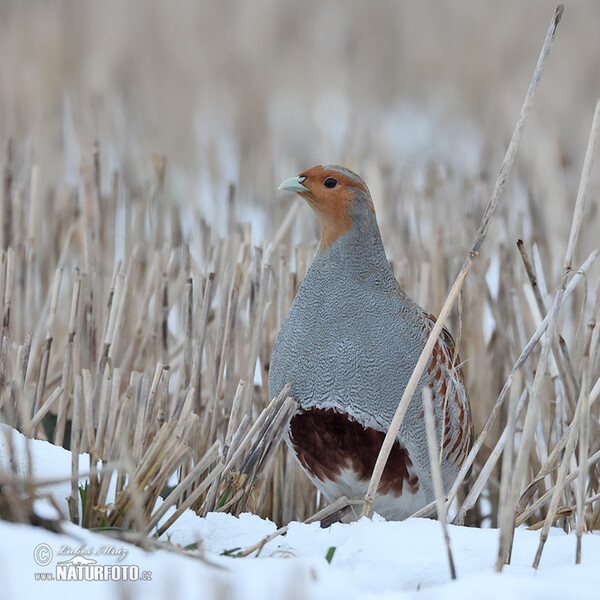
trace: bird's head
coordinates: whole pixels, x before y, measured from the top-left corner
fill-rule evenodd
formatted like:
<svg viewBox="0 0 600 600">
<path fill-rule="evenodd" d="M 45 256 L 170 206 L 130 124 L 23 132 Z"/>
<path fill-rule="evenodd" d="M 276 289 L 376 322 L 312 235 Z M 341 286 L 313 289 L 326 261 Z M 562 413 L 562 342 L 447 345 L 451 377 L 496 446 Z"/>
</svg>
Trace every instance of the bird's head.
<svg viewBox="0 0 600 600">
<path fill-rule="evenodd" d="M 278 189 L 292 191 L 302 196 L 316 213 L 321 223 L 321 249 L 326 249 L 335 241 L 353 228 L 353 220 L 363 218 L 374 219 L 374 208 L 368 188 L 362 179 L 357 175 L 344 167 L 332 165 L 317 165 L 302 173 L 298 176 L 287 179 L 280 184 Z"/>
</svg>

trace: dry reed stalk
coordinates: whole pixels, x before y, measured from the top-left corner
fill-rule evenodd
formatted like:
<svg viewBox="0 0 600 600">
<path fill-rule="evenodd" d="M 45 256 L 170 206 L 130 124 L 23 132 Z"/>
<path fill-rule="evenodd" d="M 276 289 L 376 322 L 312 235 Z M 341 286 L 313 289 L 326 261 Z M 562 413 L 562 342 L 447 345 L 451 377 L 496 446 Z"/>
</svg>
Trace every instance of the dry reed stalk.
<svg viewBox="0 0 600 600">
<path fill-rule="evenodd" d="M 593 329 L 590 328 L 588 339 L 584 353 L 582 363 L 582 374 L 581 397 L 582 402 L 579 437 L 579 464 L 583 466 L 587 464 L 589 452 L 589 436 L 590 412 L 589 391 L 590 369 L 590 352 L 591 340 Z M 586 471 L 582 468 L 579 475 L 576 499 L 577 508 L 576 519 L 576 533 L 577 537 L 576 556 L 576 564 L 581 564 L 581 550 L 582 536 L 584 525 L 584 510 L 587 480 Z"/>
<path fill-rule="evenodd" d="M 591 171 L 598 133 L 600 129 L 600 100 L 596 105 L 579 185 L 573 219 L 564 264 L 565 273 L 561 286 L 556 293 L 555 306 L 559 305 L 565 290 L 567 275 L 572 268 L 573 256 L 579 237 Z M 588 406 L 587 391 L 582 389 L 580 393 L 573 419 L 573 423 L 565 449 L 565 454 L 557 477 L 557 484 L 545 522 L 540 537 L 540 543 L 533 564 L 534 568 L 538 568 L 545 543 L 558 506 L 559 494 L 562 489 L 567 467 L 567 459 L 571 457 L 577 438 L 579 424 L 577 422 L 581 417 L 582 405 Z M 548 329 L 552 333 L 553 326 L 552 321 Z"/>
<path fill-rule="evenodd" d="M 58 268 L 55 274 L 54 283 L 52 287 L 52 291 L 48 319 L 45 345 L 42 357 L 41 365 L 36 387 L 34 406 L 34 410 L 38 410 L 41 405 L 41 401 L 45 388 L 49 361 L 53 338 L 53 326 L 57 309 L 59 295 L 62 279 L 62 269 Z"/>
<path fill-rule="evenodd" d="M 106 428 L 106 433 L 103 437 L 101 449 L 102 449 L 101 456 L 102 460 L 110 460 L 113 455 L 113 446 L 117 431 L 117 421 L 122 412 L 123 406 L 119 399 L 121 384 L 121 369 L 115 368 L 112 374 L 112 381 L 109 400 L 107 404 L 109 407 Z"/>
<path fill-rule="evenodd" d="M 260 270 L 260 277 L 258 285 L 258 296 L 254 306 L 252 328 L 250 338 L 250 352 L 246 372 L 246 381 L 253 382 L 257 362 L 259 355 L 260 345 L 265 321 L 265 317 L 269 307 L 267 303 L 269 280 L 270 282 L 271 266 L 265 261 L 270 256 L 266 254 Z M 242 400 L 242 413 L 248 412 L 251 401 L 252 386 L 248 385 L 245 391 L 245 395 Z"/>
<path fill-rule="evenodd" d="M 228 479 L 220 484 L 224 489 L 220 500 L 217 505 L 217 510 L 230 510 L 235 514 L 239 514 L 246 506 L 256 484 L 269 467 L 275 452 L 287 430 L 290 421 L 297 408 L 297 402 L 287 395 L 292 385 L 287 385 L 278 396 L 264 410 L 239 446 L 225 465 L 224 472 Z M 237 469 L 236 465 L 244 451 L 246 456 Z M 205 507 L 205 515 L 209 507 L 208 503 Z M 264 486 L 260 493 L 264 493 Z"/>
<path fill-rule="evenodd" d="M 152 515 L 146 528 L 146 533 L 149 534 L 152 529 L 156 526 L 170 508 L 178 503 L 185 493 L 198 479 L 203 472 L 207 470 L 211 463 L 215 461 L 221 452 L 220 444 L 216 441 L 207 451 L 199 462 L 195 464 L 193 468 L 187 475 L 169 494 L 159 508 Z"/>
<path fill-rule="evenodd" d="M 496 444 L 485 463 L 482 467 L 475 481 L 470 485 L 470 489 L 460 507 L 455 518 L 455 522 L 461 523 L 464 519 L 468 511 L 472 509 L 481 494 L 491 475 L 501 455 L 505 452 L 506 446 L 510 441 L 512 443 L 510 430 L 514 430 L 516 426 L 516 422 L 524 407 L 527 397 L 527 390 L 525 389 L 513 411 L 509 407 L 507 424 L 499 438 Z M 510 389 L 513 390 L 514 382 Z M 505 482 L 508 484 L 510 480 Z"/>
<path fill-rule="evenodd" d="M 174 435 L 175 423 L 171 422 L 163 427 L 149 445 L 148 450 L 145 454 L 142 461 L 131 474 L 131 482 L 116 499 L 115 505 L 107 517 L 107 524 L 112 527 L 118 526 L 126 520 L 134 520 L 139 528 L 143 528 L 147 521 L 146 509 L 137 505 L 144 489 L 152 485 L 162 466 L 167 457 L 175 462 L 183 459 L 185 450 Z M 127 514 L 133 510 L 132 514 Z"/>
<path fill-rule="evenodd" d="M 199 329 L 197 333 L 197 341 L 194 351 L 194 358 L 190 378 L 190 386 L 196 390 L 197 398 L 195 406 L 197 414 L 202 414 L 201 387 L 200 383 L 202 355 L 204 347 L 212 297 L 214 288 L 215 272 L 210 272 L 206 280 L 202 301 Z"/>
<path fill-rule="evenodd" d="M 29 424 L 30 431 L 34 430 L 38 426 L 49 411 L 53 407 L 57 400 L 63 397 L 64 391 L 61 387 L 57 387 L 39 409 L 33 416 Z"/>
<path fill-rule="evenodd" d="M 91 376 L 89 370 L 83 370 L 82 373 L 83 408 L 84 420 L 84 426 L 82 429 L 82 437 L 85 441 L 86 447 L 90 449 L 94 448 L 95 442 L 94 417 L 94 413 L 92 401 L 92 389 Z"/>
<path fill-rule="evenodd" d="M 3 348 L 3 343 L 2 341 L 5 337 L 4 327 L 4 323 L 7 319 L 5 318 L 6 312 L 5 308 L 6 300 L 6 266 L 7 258 L 5 250 L 1 250 L 0 253 L 0 315 L 2 315 L 2 325 L 0 342 Z"/>
<path fill-rule="evenodd" d="M 76 324 L 79 304 L 81 281 L 79 270 L 75 269 L 75 282 L 73 290 L 67 334 L 67 342 L 62 373 L 61 386 L 65 393 L 61 396 L 59 406 L 57 412 L 57 423 L 55 431 L 53 443 L 56 445 L 62 445 L 64 439 L 67 416 L 67 408 L 72 392 L 70 388 L 73 377 L 74 345 L 74 341 L 76 330 Z"/>
<path fill-rule="evenodd" d="M 437 515 L 441 525 L 446 547 L 450 573 L 453 580 L 456 580 L 456 573 L 447 524 L 446 508 L 444 499 L 443 484 L 439 459 L 438 441 L 436 432 L 435 419 L 433 411 L 431 388 L 425 386 L 422 391 L 422 397 L 424 414 L 428 444 L 429 457 L 432 473 L 432 478 L 436 502 Z M 444 423 L 443 417 L 440 423 Z"/>
<path fill-rule="evenodd" d="M 521 512 L 517 512 L 516 526 L 519 526 L 525 523 L 538 510 L 553 497 L 555 486 L 553 486 L 528 507 Z M 576 468 L 565 478 L 564 483 L 565 486 L 570 485 L 579 475 L 581 469 L 588 470 L 596 464 L 600 459 L 600 449 L 593 454 L 589 458 L 586 465 L 582 466 L 580 465 Z"/>
<path fill-rule="evenodd" d="M 26 272 L 25 281 L 25 314 L 27 320 L 25 324 L 26 329 L 33 330 L 33 321 L 28 320 L 34 318 L 36 311 L 34 307 L 34 266 L 36 261 L 35 242 L 35 238 L 38 227 L 38 222 L 40 195 L 40 170 L 39 166 L 33 166 L 31 170 L 31 180 L 29 202 L 29 212 L 28 231 L 26 249 L 26 261 L 25 268 Z"/>
<path fill-rule="evenodd" d="M 281 516 L 281 522 L 287 523 L 297 518 L 293 512 L 294 504 L 294 498 L 296 487 L 294 474 L 296 467 L 296 460 L 294 455 L 288 450 L 286 454 L 284 471 L 286 475 L 282 501 L 283 506 Z"/>
<path fill-rule="evenodd" d="M 102 378 L 99 384 L 99 390 L 98 397 L 93 399 L 94 406 L 98 406 L 97 419 L 95 423 L 96 439 L 96 443 L 93 450 L 93 454 L 99 458 L 103 456 L 106 433 L 106 427 L 109 409 L 110 391 L 112 380 L 110 371 L 105 364 L 102 373 Z"/>
<path fill-rule="evenodd" d="M 268 419 L 273 413 L 277 413 L 280 409 L 286 398 L 293 384 L 287 384 L 278 396 L 271 401 L 269 405 L 265 408 L 257 418 L 248 432 L 240 442 L 235 450 L 230 449 L 231 458 L 228 457 L 225 467 L 225 472 L 232 470 L 237 464 L 242 456 L 242 454 L 248 447 L 251 441 L 255 436 L 259 439 L 263 437 L 269 425 Z"/>
<path fill-rule="evenodd" d="M 246 424 L 249 420 L 248 414 L 243 417 L 247 420 L 242 422 L 239 428 L 234 432 L 235 424 L 237 423 L 241 402 L 244 392 L 245 384 L 245 380 L 240 380 L 232 404 L 231 412 L 228 420 L 224 443 L 220 458 L 220 462 L 224 467 L 230 456 L 230 451 L 237 450 L 241 436 L 246 432 Z M 216 506 L 218 493 L 222 482 L 221 478 L 217 478 L 214 482 L 210 489 L 205 502 L 204 510 L 204 514 L 214 510 Z"/>
<path fill-rule="evenodd" d="M 495 568 L 497 572 L 501 571 L 504 565 L 509 563 L 514 533 L 515 509 L 518 499 L 516 487 L 510 485 L 511 477 L 514 469 L 513 452 L 514 433 L 519 412 L 517 405 L 523 403 L 526 396 L 526 389 L 521 395 L 521 400 L 518 399 L 521 386 L 521 374 L 518 370 L 510 392 L 508 413 L 509 419 L 503 435 L 507 441 L 502 454 L 502 470 L 500 500 L 499 504 L 500 510 L 499 521 L 500 531 L 498 553 Z"/>
<path fill-rule="evenodd" d="M 231 410 L 227 424 L 227 428 L 224 441 L 223 452 L 223 456 L 228 459 L 230 449 L 234 451 L 236 448 L 233 443 L 234 432 L 237 430 L 241 408 L 241 401 L 244 396 L 244 392 L 246 383 L 243 379 L 240 379 L 232 402 Z"/>
<path fill-rule="evenodd" d="M 503 449 L 505 441 L 505 432 L 503 432 L 493 452 L 486 463 L 485 467 L 480 472 L 476 482 L 472 485 L 467 497 L 463 503 L 455 518 L 455 522 L 462 522 L 467 511 L 471 509 L 479 496 L 496 463 Z M 525 250 L 522 246 L 522 244 L 518 244 L 532 287 L 537 288 L 537 280 L 530 268 L 530 264 Z M 559 443 L 560 447 L 558 446 L 551 455 L 556 457 L 566 442 L 566 434 Z M 557 338 L 553 337 L 553 342 L 552 347 L 556 357 L 565 355 L 556 349 L 554 342 Z M 523 361 L 519 360 L 515 364 L 511 373 L 511 378 L 513 373 L 521 366 Z M 569 378 L 563 375 L 561 379 L 567 389 Z M 489 419 L 480 436 L 488 432 Z M 548 314 L 544 322 L 550 322 L 550 314 Z M 505 384 L 503 390 L 504 394 L 509 387 Z M 578 385 L 575 380 L 572 384 L 578 388 Z M 540 481 L 542 477 L 538 476 L 535 481 Z M 504 397 L 503 392 L 497 402 Z M 532 421 L 529 425 L 534 426 L 535 421 Z M 551 464 L 547 459 L 545 464 Z M 549 467 L 544 474 L 549 473 Z M 453 497 L 452 491 L 448 496 Z M 561 361 L 558 358 L 557 364 Z M 531 488 L 533 493 L 535 488 Z"/>
<path fill-rule="evenodd" d="M 436 342 L 445 323 L 453 303 L 457 296 L 487 234 L 488 229 L 504 189 L 505 183 L 513 165 L 530 108 L 541 79 L 547 58 L 552 47 L 558 24 L 565 8 L 560 4 L 556 9 L 553 16 L 519 116 L 496 182 L 471 249 L 446 299 L 402 396 L 386 435 L 375 465 L 366 495 L 363 517 L 369 514 L 381 476 L 407 409 Z"/>
<path fill-rule="evenodd" d="M 594 155 L 600 128 L 600 99 L 596 103 L 589 137 L 584 160 L 575 206 L 573 220 L 574 225 L 571 229 L 564 264 L 565 271 L 568 271 L 572 269 L 575 250 L 579 239 L 584 213 L 585 204 L 593 162 Z"/>
<path fill-rule="evenodd" d="M 298 404 L 293 398 L 287 397 L 272 419 L 263 436 L 260 437 L 257 443 L 248 453 L 240 468 L 240 475 L 245 481 L 245 491 L 243 501 L 239 502 L 236 514 L 242 511 L 246 506 L 250 495 L 256 483 L 268 469 L 274 454 L 287 430 L 291 419 L 297 410 Z M 263 486 L 261 491 L 267 489 Z"/>
<path fill-rule="evenodd" d="M 14 279 L 15 259 L 15 254 L 13 249 L 9 247 L 4 255 L 6 257 L 5 264 L 5 274 L 3 280 L 2 299 L 3 297 L 2 318 L 2 338 L 8 337 L 10 324 L 11 305 L 13 294 Z"/>
<path fill-rule="evenodd" d="M 548 362 L 552 334 L 550 330 L 542 342 L 542 350 L 530 395 L 530 402 L 526 414 L 513 476 L 511 497 L 515 497 L 525 478 L 534 437 L 540 411 L 540 389 Z M 551 329 L 554 323 L 563 298 L 560 289 L 556 293 L 552 307 L 548 314 L 549 320 L 549 328 Z"/>
<path fill-rule="evenodd" d="M 184 319 L 183 328 L 185 333 L 184 354 L 183 383 L 184 387 L 188 387 L 190 383 L 191 370 L 193 360 L 192 356 L 193 346 L 193 317 L 194 291 L 193 278 L 189 274 L 185 283 L 184 305 Z M 186 262 L 188 263 L 185 268 L 185 272 L 189 273 L 190 269 L 189 264 L 189 246 L 186 245 Z"/>
<path fill-rule="evenodd" d="M 452 503 L 456 495 L 485 440 L 495 420 L 513 381 L 516 371 L 523 366 L 542 337 L 552 319 L 554 313 L 551 309 L 533 334 L 515 362 L 486 420 L 484 425 L 469 454 L 465 460 L 449 493 L 447 503 Z M 570 280 L 562 297 L 561 307 L 574 291 L 579 282 L 599 255 L 600 251 L 594 250 L 587 258 L 579 269 Z M 460 523 L 464 518 L 464 511 L 460 510 L 453 521 Z"/>
<path fill-rule="evenodd" d="M 551 343 L 552 354 L 559 372 L 559 376 L 570 399 L 574 400 L 579 393 L 579 387 L 568 353 L 566 346 L 559 344 L 558 333 L 554 331 Z M 537 279 L 522 240 L 518 240 L 517 245 L 528 277 L 541 315 L 546 311 L 546 304 L 537 285 Z"/>
<path fill-rule="evenodd" d="M 186 499 L 176 510 L 171 517 L 157 530 L 157 537 L 161 537 L 179 517 L 186 510 L 192 506 L 221 474 L 223 470 L 223 465 L 220 464 L 216 466 L 202 482 Z"/>
<path fill-rule="evenodd" d="M 545 543 L 549 534 L 549 530 L 555 519 L 558 507 L 559 500 L 564 488 L 568 467 L 578 438 L 579 430 L 579 420 L 581 417 L 581 411 L 584 403 L 580 395 L 580 397 L 572 423 L 574 425 L 570 430 L 565 448 L 564 455 L 559 468 L 557 476 L 557 482 L 553 490 L 550 506 L 540 535 L 540 540 L 533 563 L 533 567 L 537 569 L 539 564 Z"/>
</svg>

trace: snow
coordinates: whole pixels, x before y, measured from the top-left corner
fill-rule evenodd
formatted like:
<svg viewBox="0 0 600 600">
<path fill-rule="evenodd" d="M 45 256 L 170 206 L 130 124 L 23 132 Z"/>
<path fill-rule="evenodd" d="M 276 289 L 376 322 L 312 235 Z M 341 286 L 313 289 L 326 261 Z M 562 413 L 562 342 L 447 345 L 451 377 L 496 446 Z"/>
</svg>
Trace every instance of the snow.
<svg viewBox="0 0 600 600">
<path fill-rule="evenodd" d="M 199 541 L 199 550 L 183 554 L 163 549 L 147 552 L 135 546 L 65 523 L 62 535 L 39 528 L 0 521 L 0 599 L 9 600 L 34 597 L 77 599 L 85 592 L 86 600 L 115 598 L 127 588 L 134 597 L 154 598 L 225 597 L 239 599 L 286 598 L 386 600 L 397 599 L 480 599 L 483 592 L 487 600 L 506 599 L 598 598 L 596 571 L 600 560 L 600 535 L 588 534 L 583 537 L 582 565 L 574 565 L 576 536 L 552 529 L 538 571 L 530 567 L 539 541 L 539 533 L 521 528 L 516 531 L 511 565 L 498 574 L 493 570 L 498 544 L 498 530 L 449 526 L 458 580 L 451 582 L 441 528 L 434 520 L 414 519 L 401 522 L 387 522 L 379 516 L 323 529 L 317 524 L 290 523 L 287 535 L 269 542 L 258 557 L 239 558 L 221 553 L 252 545 L 277 529 L 275 524 L 250 513 L 238 517 L 214 512 L 203 518 L 188 510 L 162 538 L 180 546 Z M 141 573 L 151 573 L 151 581 L 36 581 L 34 573 L 56 573 L 56 564 L 71 560 L 99 565 L 135 565 Z M 42 441 L 29 441 L 34 474 L 45 479 L 69 476 L 71 453 Z M 16 469 L 26 473 L 25 437 L 6 426 L 0 426 L 0 463 L 5 469 L 8 463 L 6 435 L 11 435 L 16 451 Z M 64 511 L 70 484 L 61 483 L 47 487 Z M 40 544 L 47 544 L 53 555 L 48 565 L 37 564 L 33 556 Z M 331 547 L 336 548 L 329 565 L 325 557 Z M 87 468 L 87 455 L 79 458 L 82 470 Z"/>
</svg>

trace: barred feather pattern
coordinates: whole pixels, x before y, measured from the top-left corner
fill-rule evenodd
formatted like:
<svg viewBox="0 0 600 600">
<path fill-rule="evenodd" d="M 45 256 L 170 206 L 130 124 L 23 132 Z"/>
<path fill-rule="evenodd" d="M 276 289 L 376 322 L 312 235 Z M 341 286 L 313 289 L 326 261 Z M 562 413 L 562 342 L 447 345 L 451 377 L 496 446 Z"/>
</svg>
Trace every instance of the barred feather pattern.
<svg viewBox="0 0 600 600">
<path fill-rule="evenodd" d="M 454 340 L 448 330 L 444 327 L 435 345 L 427 369 L 431 384 L 433 403 L 439 405 L 444 416 L 443 429 L 441 437 L 442 453 L 442 459 L 460 468 L 472 445 L 474 437 L 474 432 L 470 405 L 464 380 L 464 376 L 460 360 Z M 434 316 L 428 313 L 423 313 L 423 330 L 426 335 L 430 333 L 436 320 Z M 436 425 L 441 429 L 441 423 Z"/>
</svg>

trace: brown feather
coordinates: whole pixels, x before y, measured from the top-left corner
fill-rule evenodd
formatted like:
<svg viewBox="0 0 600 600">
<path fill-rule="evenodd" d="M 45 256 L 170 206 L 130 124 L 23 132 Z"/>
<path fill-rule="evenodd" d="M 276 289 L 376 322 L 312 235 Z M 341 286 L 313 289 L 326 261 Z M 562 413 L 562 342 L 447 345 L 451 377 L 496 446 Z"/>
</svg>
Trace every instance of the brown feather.
<svg viewBox="0 0 600 600">
<path fill-rule="evenodd" d="M 353 469 L 360 481 L 369 482 L 385 433 L 367 427 L 332 409 L 311 409 L 294 416 L 290 424 L 290 438 L 298 459 L 308 472 L 321 481 L 330 480 L 334 481 L 344 469 Z M 418 478 L 409 472 L 412 463 L 405 448 L 395 441 L 378 488 L 379 493 L 392 495 L 398 498 L 402 494 L 405 481 L 410 492 L 415 493 L 419 488 Z"/>
</svg>

